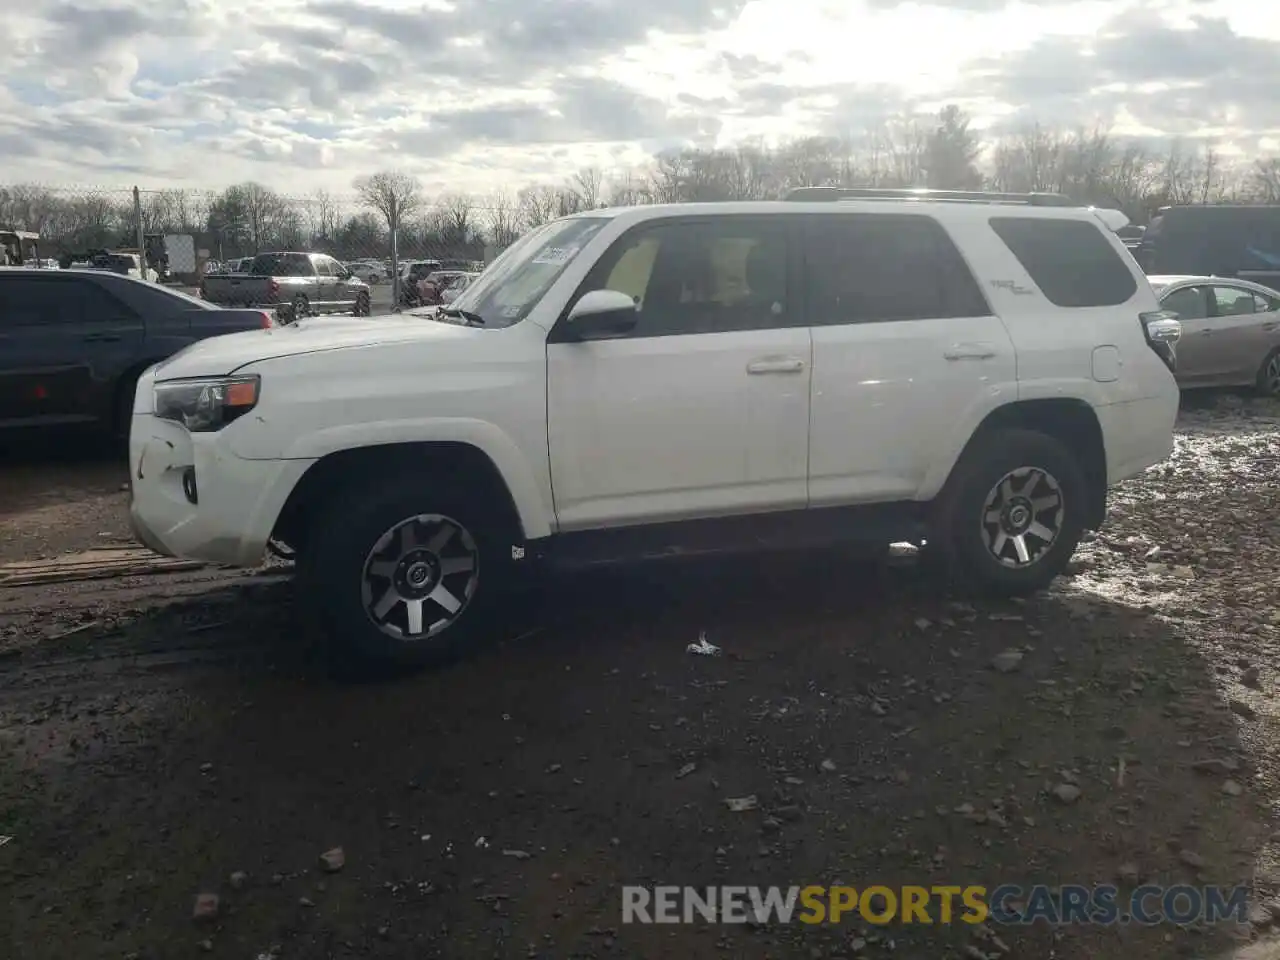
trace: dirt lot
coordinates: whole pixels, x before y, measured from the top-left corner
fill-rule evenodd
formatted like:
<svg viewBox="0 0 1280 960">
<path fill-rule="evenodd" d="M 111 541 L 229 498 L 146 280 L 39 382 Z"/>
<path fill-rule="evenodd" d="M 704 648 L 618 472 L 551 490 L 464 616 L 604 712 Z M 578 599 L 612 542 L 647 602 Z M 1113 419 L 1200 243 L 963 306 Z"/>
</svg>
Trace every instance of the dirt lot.
<svg viewBox="0 0 1280 960">
<path fill-rule="evenodd" d="M 974 606 L 946 598 L 910 566 L 875 569 L 833 556 L 644 568 L 561 581 L 488 652 L 452 670 L 384 685 L 340 686 L 292 633 L 291 587 L 281 567 L 247 574 L 201 569 L 0 588 L 0 956 L 19 958 L 490 957 L 1228 957 L 1277 956 L 1262 903 L 1280 894 L 1280 763 L 1277 754 L 1280 624 L 1280 406 L 1227 396 L 1202 399 L 1184 415 L 1176 457 L 1117 491 L 1108 528 L 1078 551 L 1072 576 L 1028 603 Z M 622 884 L 1110 883 L 1138 881 L 1249 884 L 1256 904 L 1251 926 L 1000 927 L 994 940 L 967 926 L 623 926 Z M 122 469 L 109 460 L 83 462 L 47 451 L 12 456 L 0 473 L 0 564 L 128 543 Z M 216 918 L 192 919 L 199 893 L 220 895 Z M 724 654 L 705 658 L 685 651 L 702 631 Z M 325 873 L 318 856 L 339 846 L 344 866 Z M 724 800 L 755 794 L 757 809 L 732 813 Z"/>
</svg>

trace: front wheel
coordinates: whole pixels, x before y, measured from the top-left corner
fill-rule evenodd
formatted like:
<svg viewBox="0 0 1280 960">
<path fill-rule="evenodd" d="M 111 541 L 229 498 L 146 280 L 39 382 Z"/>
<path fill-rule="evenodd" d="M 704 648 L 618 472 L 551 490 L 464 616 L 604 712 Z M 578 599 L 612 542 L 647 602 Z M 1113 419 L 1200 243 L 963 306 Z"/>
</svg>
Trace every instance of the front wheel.
<svg viewBox="0 0 1280 960">
<path fill-rule="evenodd" d="M 340 663 L 361 671 L 398 671 L 449 662 L 477 647 L 496 608 L 495 599 L 507 579 L 511 544 L 503 546 L 502 525 L 465 490 L 442 486 L 423 490 L 418 477 L 385 483 L 372 491 L 345 491 L 312 521 L 312 538 L 300 559 L 301 601 L 328 633 Z"/>
<path fill-rule="evenodd" d="M 354 305 L 353 311 L 353 315 L 359 317 L 365 317 L 370 315 L 371 309 L 370 298 L 368 294 L 363 292 L 357 295 Z"/>
<path fill-rule="evenodd" d="M 939 538 L 950 568 L 963 583 L 984 592 L 1009 595 L 1029 593 L 1047 586 L 1065 567 L 1084 532 L 1088 506 L 1086 480 L 1070 453 L 1058 440 L 1030 429 L 995 430 L 978 437 L 964 455 L 941 501 Z"/>
</svg>

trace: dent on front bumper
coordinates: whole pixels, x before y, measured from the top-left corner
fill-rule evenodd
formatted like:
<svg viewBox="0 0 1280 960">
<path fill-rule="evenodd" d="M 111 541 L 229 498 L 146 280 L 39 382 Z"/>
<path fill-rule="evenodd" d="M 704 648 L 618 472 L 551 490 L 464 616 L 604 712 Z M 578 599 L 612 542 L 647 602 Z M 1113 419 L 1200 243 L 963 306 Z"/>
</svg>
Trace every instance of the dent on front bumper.
<svg viewBox="0 0 1280 960">
<path fill-rule="evenodd" d="M 134 416 L 130 439 L 130 523 L 140 543 L 163 555 L 240 567 L 256 566 L 261 563 L 277 517 L 295 484 L 314 460 L 246 460 L 231 452 L 221 434 L 190 434 L 180 425 L 143 413 Z M 194 485 L 195 503 L 189 494 Z"/>
</svg>

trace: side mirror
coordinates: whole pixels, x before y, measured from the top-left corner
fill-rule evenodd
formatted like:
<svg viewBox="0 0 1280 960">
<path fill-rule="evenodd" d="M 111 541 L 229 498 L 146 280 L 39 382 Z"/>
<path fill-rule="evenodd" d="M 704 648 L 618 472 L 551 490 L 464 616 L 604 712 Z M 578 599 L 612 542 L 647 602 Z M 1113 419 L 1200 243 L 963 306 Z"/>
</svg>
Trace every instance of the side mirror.
<svg viewBox="0 0 1280 960">
<path fill-rule="evenodd" d="M 639 317 L 638 305 L 632 297 L 618 291 L 605 289 L 588 292 L 579 299 L 567 316 L 568 328 L 578 340 L 603 339 L 628 332 L 635 327 Z"/>
</svg>

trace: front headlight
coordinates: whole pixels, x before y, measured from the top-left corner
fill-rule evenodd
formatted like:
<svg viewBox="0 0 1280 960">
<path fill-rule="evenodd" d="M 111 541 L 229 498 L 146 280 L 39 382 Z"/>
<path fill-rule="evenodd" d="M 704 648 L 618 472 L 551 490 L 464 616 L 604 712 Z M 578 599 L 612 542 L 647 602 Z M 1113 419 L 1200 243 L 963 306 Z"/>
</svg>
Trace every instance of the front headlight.
<svg viewBox="0 0 1280 960">
<path fill-rule="evenodd" d="M 191 432 L 214 432 L 252 409 L 259 399 L 260 378 L 255 375 L 238 376 L 176 380 L 157 383 L 154 388 L 154 416 L 182 423 Z"/>
</svg>

